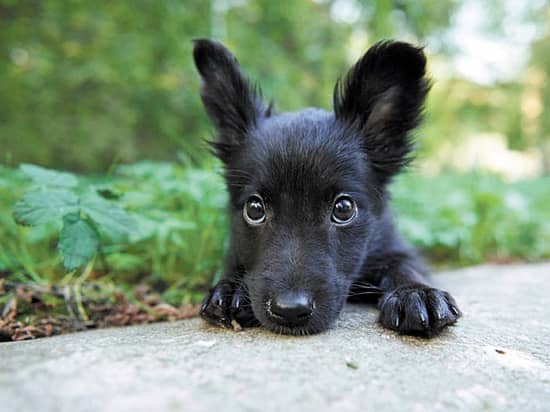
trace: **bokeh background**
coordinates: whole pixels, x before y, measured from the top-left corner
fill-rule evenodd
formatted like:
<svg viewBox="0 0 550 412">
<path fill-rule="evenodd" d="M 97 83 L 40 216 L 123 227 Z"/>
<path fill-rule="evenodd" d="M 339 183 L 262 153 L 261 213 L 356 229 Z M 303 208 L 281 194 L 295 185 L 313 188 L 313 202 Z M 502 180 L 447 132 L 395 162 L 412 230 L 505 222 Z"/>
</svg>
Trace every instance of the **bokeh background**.
<svg viewBox="0 0 550 412">
<path fill-rule="evenodd" d="M 127 1 L 31 0 L 0 0 L 0 306 L 18 300 L 19 320 L 37 314 L 13 291 L 3 294 L 2 283 L 72 286 L 89 300 L 118 305 L 121 297 L 144 306 L 143 290 L 153 291 L 160 301 L 174 304 L 199 301 L 208 287 L 220 277 L 223 252 L 227 245 L 226 195 L 218 163 L 209 154 L 205 142 L 214 133 L 200 102 L 198 78 L 192 63 L 192 38 L 209 37 L 223 41 L 238 57 L 247 75 L 261 83 L 265 97 L 274 99 L 278 111 L 295 110 L 312 105 L 330 109 L 335 81 L 376 41 L 393 37 L 425 46 L 434 86 L 427 102 L 425 123 L 418 131 L 418 160 L 393 186 L 393 203 L 401 232 L 435 267 L 550 259 L 550 3 L 546 0 L 517 1 L 513 0 L 138 0 Z M 64 198 L 93 196 L 96 213 L 80 210 L 79 224 L 87 230 L 68 238 L 61 215 L 27 228 L 14 223 L 13 210 L 22 209 L 21 199 L 35 199 L 33 208 L 59 204 L 59 187 L 47 187 L 56 182 L 69 182 Z M 59 250 L 79 243 L 69 272 Z M 25 163 L 71 172 L 75 175 L 59 175 L 20 164 Z M 77 305 L 73 312 L 84 320 L 92 318 L 90 310 Z M 62 314 L 69 305 L 64 294 L 53 307 Z M 83 288 L 89 281 L 105 292 Z M 46 214 L 56 214 L 60 209 L 49 208 Z M 98 244 L 73 241 L 87 238 Z M 135 285 L 147 286 L 137 294 Z"/>
<path fill-rule="evenodd" d="M 114 164 L 133 162 L 143 159 L 181 160 L 200 164 L 208 154 L 201 142 L 212 133 L 198 97 L 198 79 L 191 60 L 192 38 L 209 36 L 225 42 L 235 53 L 251 78 L 259 80 L 267 97 L 274 98 L 279 110 L 293 110 L 311 105 L 330 109 L 333 83 L 373 42 L 385 38 L 398 38 L 426 46 L 434 87 L 428 103 L 428 118 L 419 136 L 422 159 L 418 166 L 435 173 L 445 168 L 493 170 L 512 178 L 550 173 L 550 118 L 546 109 L 550 102 L 550 63 L 549 10 L 547 1 L 483 0 L 368 0 L 311 0 L 289 1 L 246 0 L 81 1 L 49 0 L 0 0 L 0 158 L 7 166 L 27 162 L 82 172 L 105 172 Z"/>
</svg>

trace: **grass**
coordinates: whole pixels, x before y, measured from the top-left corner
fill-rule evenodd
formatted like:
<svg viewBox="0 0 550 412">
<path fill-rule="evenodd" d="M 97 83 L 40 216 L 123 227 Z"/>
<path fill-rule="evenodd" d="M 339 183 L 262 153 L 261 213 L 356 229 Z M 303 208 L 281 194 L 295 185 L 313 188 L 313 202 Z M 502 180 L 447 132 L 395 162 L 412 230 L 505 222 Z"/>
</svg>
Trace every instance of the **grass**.
<svg viewBox="0 0 550 412">
<path fill-rule="evenodd" d="M 161 300 L 175 305 L 198 302 L 209 285 L 219 276 L 227 231 L 227 220 L 225 212 L 226 195 L 220 175 L 214 168 L 196 169 L 170 163 L 141 162 L 131 165 L 118 167 L 108 176 L 78 177 L 80 187 L 95 191 L 114 205 L 126 210 L 136 223 L 136 229 L 128 237 L 102 236 L 98 253 L 90 263 L 75 271 L 67 273 L 57 249 L 61 224 L 56 222 L 34 227 L 23 227 L 15 223 L 12 212 L 14 205 L 32 187 L 32 183 L 21 171 L 0 166 L 0 276 L 14 283 L 70 286 L 78 282 L 93 281 L 118 288 L 131 296 L 134 285 L 142 283 L 150 285 L 161 294 Z M 550 209 L 546 204 L 550 196 L 550 181 L 548 177 L 508 184 L 498 177 L 474 174 L 461 175 L 447 174 L 435 177 L 425 177 L 408 173 L 397 180 L 393 189 L 394 206 L 401 232 L 434 263 L 453 266 L 477 263 L 485 261 L 538 260 L 550 257 Z"/>
</svg>

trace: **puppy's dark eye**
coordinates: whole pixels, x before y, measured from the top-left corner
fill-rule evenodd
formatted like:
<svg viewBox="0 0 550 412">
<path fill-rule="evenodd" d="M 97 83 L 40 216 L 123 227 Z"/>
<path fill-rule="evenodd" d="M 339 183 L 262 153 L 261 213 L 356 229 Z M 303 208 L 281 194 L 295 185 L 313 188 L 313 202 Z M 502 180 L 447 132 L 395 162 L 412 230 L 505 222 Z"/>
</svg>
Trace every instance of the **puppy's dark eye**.
<svg viewBox="0 0 550 412">
<path fill-rule="evenodd" d="M 337 196 L 333 207 L 331 220 L 335 223 L 341 225 L 347 224 L 353 220 L 357 214 L 357 208 L 356 204 L 350 195 L 344 194 Z"/>
<path fill-rule="evenodd" d="M 262 198 L 258 195 L 251 195 L 246 202 L 243 209 L 243 215 L 248 224 L 253 225 L 258 225 L 264 222 L 266 218 L 265 209 L 264 204 Z"/>
</svg>

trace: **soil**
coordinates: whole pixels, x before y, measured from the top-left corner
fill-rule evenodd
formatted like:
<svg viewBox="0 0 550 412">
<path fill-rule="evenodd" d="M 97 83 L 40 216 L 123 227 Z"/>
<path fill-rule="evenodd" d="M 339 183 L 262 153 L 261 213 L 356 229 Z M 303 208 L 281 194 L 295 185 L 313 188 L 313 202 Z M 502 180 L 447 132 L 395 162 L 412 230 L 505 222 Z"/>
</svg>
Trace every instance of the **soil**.
<svg viewBox="0 0 550 412">
<path fill-rule="evenodd" d="M 0 279 L 0 341 L 15 341 L 31 339 L 98 328 L 112 327 L 187 319 L 198 315 L 200 304 L 184 304 L 177 307 L 162 301 L 159 294 L 149 285 L 142 284 L 135 287 L 129 297 L 118 289 L 109 288 L 97 283 L 87 283 L 83 285 L 63 287 L 23 284 Z"/>
</svg>

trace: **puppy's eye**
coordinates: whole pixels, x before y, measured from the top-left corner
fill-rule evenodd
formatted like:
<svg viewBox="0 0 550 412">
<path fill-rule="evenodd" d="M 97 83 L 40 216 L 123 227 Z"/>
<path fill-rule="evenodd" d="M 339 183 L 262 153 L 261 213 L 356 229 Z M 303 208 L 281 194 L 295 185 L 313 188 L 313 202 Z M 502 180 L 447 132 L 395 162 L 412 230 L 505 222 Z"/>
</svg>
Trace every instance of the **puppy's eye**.
<svg viewBox="0 0 550 412">
<path fill-rule="evenodd" d="M 352 221 L 356 217 L 357 213 L 357 208 L 356 204 L 353 199 L 348 194 L 342 194 L 337 196 L 333 207 L 331 220 L 338 225 L 344 225 Z"/>
<path fill-rule="evenodd" d="M 248 198 L 245 204 L 243 210 L 243 215 L 247 223 L 251 225 L 257 225 L 261 224 L 265 221 L 266 217 L 264 204 L 262 198 L 258 195 L 253 195 Z"/>
</svg>

